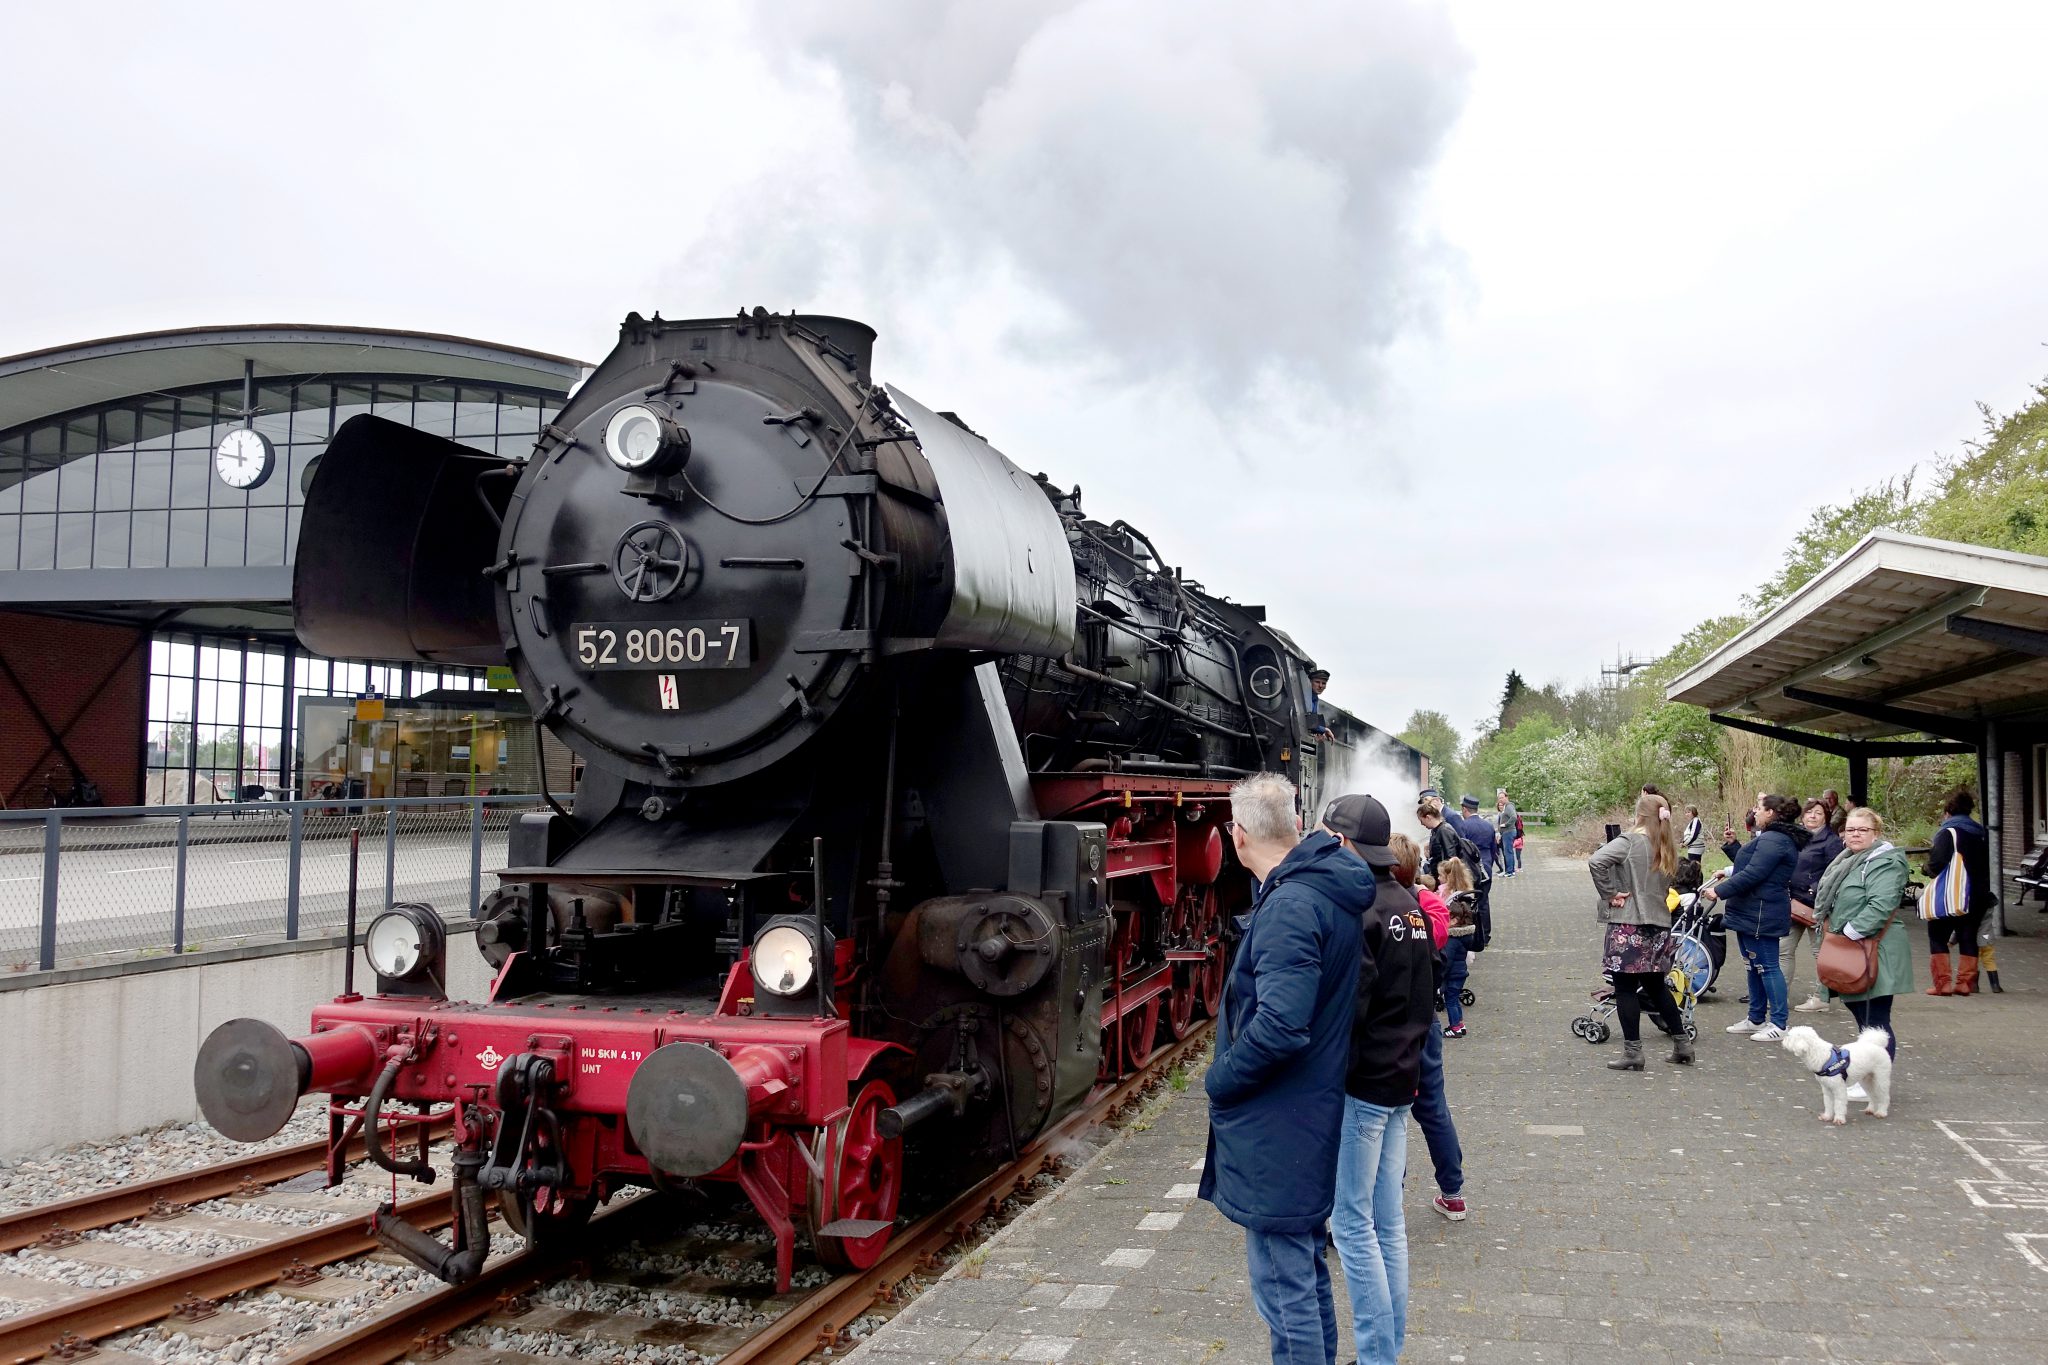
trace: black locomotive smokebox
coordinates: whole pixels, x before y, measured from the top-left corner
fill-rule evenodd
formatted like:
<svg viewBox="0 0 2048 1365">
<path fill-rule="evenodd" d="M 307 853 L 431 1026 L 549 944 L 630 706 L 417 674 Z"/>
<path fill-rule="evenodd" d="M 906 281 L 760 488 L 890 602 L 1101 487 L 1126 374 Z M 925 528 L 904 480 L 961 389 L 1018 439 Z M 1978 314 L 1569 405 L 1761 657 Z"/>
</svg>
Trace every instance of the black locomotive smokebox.
<svg viewBox="0 0 2048 1365">
<path fill-rule="evenodd" d="M 637 1147 L 657 1169 L 673 1175 L 697 1178 L 717 1170 L 737 1154 L 748 1120 L 747 1086 L 731 1065 L 709 1046 L 680 1042 L 663 1045 L 639 1065 L 630 1083 L 626 1113 L 629 1131 Z"/>
<path fill-rule="evenodd" d="M 217 1027 L 201 1045 L 194 1070 L 194 1088 L 204 1117 L 221 1134 L 235 1141 L 254 1142 L 273 1136 L 288 1122 L 304 1089 L 309 1060 L 278 1028 L 263 1021 L 245 1018 L 230 1021 Z"/>
</svg>

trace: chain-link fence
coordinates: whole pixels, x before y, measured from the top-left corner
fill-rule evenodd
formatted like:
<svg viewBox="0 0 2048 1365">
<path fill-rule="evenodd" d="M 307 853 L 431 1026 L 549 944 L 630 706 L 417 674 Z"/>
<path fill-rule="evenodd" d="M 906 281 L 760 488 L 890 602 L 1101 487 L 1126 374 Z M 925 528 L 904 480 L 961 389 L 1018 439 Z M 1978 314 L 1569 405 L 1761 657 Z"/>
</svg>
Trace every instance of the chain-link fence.
<svg viewBox="0 0 2048 1365">
<path fill-rule="evenodd" d="M 0 812 L 0 972 L 25 972 L 331 934 L 345 925 L 352 870 L 359 916 L 401 900 L 432 904 L 451 920 L 466 919 L 482 892 L 484 868 L 502 863 L 506 827 L 518 814 L 544 808 L 539 796 L 269 802 Z"/>
</svg>

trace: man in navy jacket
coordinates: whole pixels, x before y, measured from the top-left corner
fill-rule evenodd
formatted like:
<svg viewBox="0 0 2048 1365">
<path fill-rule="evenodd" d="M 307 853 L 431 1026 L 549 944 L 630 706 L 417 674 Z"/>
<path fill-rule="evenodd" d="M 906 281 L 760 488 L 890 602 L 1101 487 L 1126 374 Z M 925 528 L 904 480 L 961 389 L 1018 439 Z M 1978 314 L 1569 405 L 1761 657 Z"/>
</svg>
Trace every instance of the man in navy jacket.
<svg viewBox="0 0 2048 1365">
<path fill-rule="evenodd" d="M 1333 1206 L 1361 948 L 1361 918 L 1376 896 L 1371 870 L 1327 832 L 1300 838 L 1294 786 L 1275 774 L 1259 774 L 1232 788 L 1232 843 L 1240 862 L 1259 880 L 1258 893 L 1226 985 L 1212 1063 L 1204 1080 L 1211 1106 L 1209 1138 L 1199 1194 L 1245 1230 L 1253 1300 L 1271 1333 L 1272 1359 L 1289 1365 L 1334 1365 L 1339 1338 L 1323 1231 Z"/>
</svg>

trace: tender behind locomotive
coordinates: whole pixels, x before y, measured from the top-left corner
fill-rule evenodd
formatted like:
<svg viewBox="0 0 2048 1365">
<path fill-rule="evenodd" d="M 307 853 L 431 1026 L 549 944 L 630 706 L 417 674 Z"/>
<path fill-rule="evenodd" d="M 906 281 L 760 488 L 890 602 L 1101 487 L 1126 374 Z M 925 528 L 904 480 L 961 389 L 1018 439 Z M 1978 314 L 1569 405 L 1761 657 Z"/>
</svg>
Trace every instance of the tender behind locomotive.
<svg viewBox="0 0 2048 1365">
<path fill-rule="evenodd" d="M 585 761 L 571 806 L 516 821 L 497 889 L 475 912 L 477 944 L 498 971 L 487 1005 L 444 999 L 439 918 L 424 908 L 394 907 L 366 935 L 378 993 L 337 998 L 296 1041 L 248 1019 L 222 1026 L 203 1050 L 195 1080 L 209 1120 L 231 1137 L 266 1137 L 308 1091 L 329 1092 L 333 1132 L 367 1124 L 375 1160 L 427 1178 L 381 1137 L 429 1111 L 453 1111 L 461 1217 L 453 1247 L 387 1221 L 381 1235 L 438 1275 L 474 1275 L 486 1245 L 485 1192 L 529 1236 L 574 1224 L 623 1184 L 736 1181 L 775 1233 L 786 1286 L 800 1229 L 828 1265 L 869 1265 L 888 1239 L 908 1166 L 935 1183 L 1020 1144 L 1217 1005 L 1226 953 L 1225 914 L 1245 893 L 1222 837 L 1230 779 L 1276 768 L 1315 788 L 1318 746 L 1306 723 L 1307 659 L 1255 609 L 1213 598 L 1163 563 L 1139 531 L 1086 518 L 1078 494 L 1024 474 L 961 422 L 870 380 L 871 331 L 857 322 L 755 313 L 703 322 L 626 319 L 619 344 L 519 462 L 366 416 L 337 431 L 310 492 L 298 549 L 294 608 L 307 646 L 334 655 L 512 665 L 536 716 Z"/>
</svg>

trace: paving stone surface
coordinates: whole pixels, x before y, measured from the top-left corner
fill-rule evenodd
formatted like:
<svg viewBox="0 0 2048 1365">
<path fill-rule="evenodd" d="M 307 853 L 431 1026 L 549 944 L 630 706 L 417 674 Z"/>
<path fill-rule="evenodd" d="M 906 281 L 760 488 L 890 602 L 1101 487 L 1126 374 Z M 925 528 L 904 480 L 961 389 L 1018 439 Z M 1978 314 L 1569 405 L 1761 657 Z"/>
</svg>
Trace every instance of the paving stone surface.
<svg viewBox="0 0 2048 1365">
<path fill-rule="evenodd" d="M 1532 870 L 1496 886 L 1494 944 L 1474 962 L 1468 1038 L 1447 1042 L 1448 1091 L 1466 1152 L 1468 1220 L 1451 1224 L 1430 1209 L 1434 1183 L 1419 1129 L 1411 1126 L 1407 1199 L 1412 1284 L 1406 1360 L 1481 1365 L 1491 1362 L 1857 1361 L 2042 1365 L 2048 1353 L 2048 918 L 2029 905 L 2009 913 L 2021 934 L 1998 945 L 2004 993 L 1959 1000 L 1902 996 L 1894 1020 L 1902 1043 L 1890 1119 L 1818 1124 L 1820 1088 L 1782 1048 L 1722 1032 L 1742 1014 L 1740 958 L 1699 1008 L 1699 1063 L 1673 1067 L 1649 1022 L 1645 1073 L 1608 1072 L 1620 1040 L 1588 1046 L 1569 1031 L 1597 980 L 1598 933 L 1584 864 L 1538 852 Z M 878 1365 L 955 1361 L 1256 1362 L 1268 1359 L 1267 1332 L 1250 1304 L 1241 1232 L 1193 1195 L 1207 1127 L 1199 1077 L 1066 1185 L 960 1266 L 848 1357 Z M 1842 1042 L 1854 1027 L 1844 1008 L 1793 1017 Z M 1923 931 L 1911 923 L 1919 983 L 1927 980 Z"/>
</svg>

